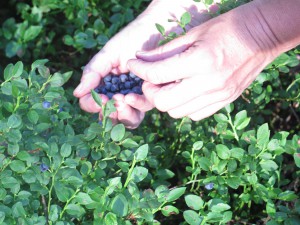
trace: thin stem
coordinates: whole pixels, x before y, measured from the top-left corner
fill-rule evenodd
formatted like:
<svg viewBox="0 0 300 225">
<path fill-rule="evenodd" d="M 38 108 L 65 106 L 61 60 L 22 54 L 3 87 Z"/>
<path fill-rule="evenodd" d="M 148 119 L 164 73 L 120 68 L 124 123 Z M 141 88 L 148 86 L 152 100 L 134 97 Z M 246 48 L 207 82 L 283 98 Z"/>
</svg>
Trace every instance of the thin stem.
<svg viewBox="0 0 300 225">
<path fill-rule="evenodd" d="M 79 191 L 81 189 L 77 189 L 71 197 L 70 200 L 69 198 L 65 205 L 63 209 L 60 214 L 60 219 L 62 219 L 64 213 L 69 203 L 74 199 L 76 195 Z"/>
<path fill-rule="evenodd" d="M 235 139 L 238 141 L 239 141 L 239 138 L 236 130 L 234 124 L 233 126 L 233 122 L 231 118 L 230 113 L 227 113 L 228 118 L 229 118 L 228 122 L 230 125 L 233 131 Z"/>
<path fill-rule="evenodd" d="M 48 216 L 50 213 L 50 209 L 52 197 L 51 198 L 52 194 L 52 191 L 54 187 L 55 183 L 55 177 L 61 167 L 64 162 L 65 161 L 62 161 L 58 168 L 55 172 L 54 175 L 53 174 L 51 181 L 52 179 L 51 185 L 49 191 L 48 206 Z"/>
<path fill-rule="evenodd" d="M 128 172 L 128 173 L 124 186 L 125 189 L 127 187 L 131 179 L 131 176 L 134 168 L 136 164 L 136 160 L 135 157 L 134 157 L 131 167 Z"/>
</svg>

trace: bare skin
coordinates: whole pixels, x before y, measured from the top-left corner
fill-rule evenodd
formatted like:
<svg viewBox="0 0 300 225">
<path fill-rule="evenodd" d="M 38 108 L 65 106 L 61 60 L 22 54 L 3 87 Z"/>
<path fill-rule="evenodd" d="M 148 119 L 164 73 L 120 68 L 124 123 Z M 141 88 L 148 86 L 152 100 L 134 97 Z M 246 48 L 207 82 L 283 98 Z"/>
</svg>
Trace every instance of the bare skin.
<svg viewBox="0 0 300 225">
<path fill-rule="evenodd" d="M 113 72 L 118 73 L 130 70 L 145 80 L 143 87 L 144 96 L 132 95 L 122 96 L 116 95 L 117 115 L 112 115 L 113 120 L 121 122 L 131 129 L 137 127 L 143 118 L 145 112 L 154 107 L 161 111 L 168 112 L 172 117 L 177 118 L 187 116 L 194 120 L 200 120 L 213 114 L 226 105 L 238 98 L 264 68 L 269 63 L 282 53 L 300 44 L 300 17 L 296 10 L 300 8 L 300 0 L 256 0 L 203 23 L 207 18 L 198 20 L 185 36 L 178 38 L 163 46 L 156 48 L 158 39 L 154 38 L 149 43 L 150 29 L 142 33 L 149 37 L 142 36 L 136 36 L 136 29 L 141 29 L 149 23 L 160 23 L 166 26 L 163 22 L 147 20 L 157 10 L 161 10 L 161 1 L 153 1 L 147 10 L 132 24 L 117 35 L 97 54 L 87 66 L 82 78 L 81 84 L 84 88 L 80 87 L 75 90 L 74 95 L 80 98 L 81 107 L 86 111 L 97 112 L 101 109 L 96 107 L 88 93 L 92 86 L 108 73 Z M 134 39 L 138 44 L 132 49 L 122 49 L 118 56 L 112 56 L 108 53 L 120 48 L 118 44 L 125 39 Z M 160 11 L 155 17 L 159 15 L 166 21 L 165 16 L 171 12 L 164 14 Z M 201 15 L 198 7 L 194 15 Z M 175 1 L 180 5 L 183 1 Z"/>
</svg>

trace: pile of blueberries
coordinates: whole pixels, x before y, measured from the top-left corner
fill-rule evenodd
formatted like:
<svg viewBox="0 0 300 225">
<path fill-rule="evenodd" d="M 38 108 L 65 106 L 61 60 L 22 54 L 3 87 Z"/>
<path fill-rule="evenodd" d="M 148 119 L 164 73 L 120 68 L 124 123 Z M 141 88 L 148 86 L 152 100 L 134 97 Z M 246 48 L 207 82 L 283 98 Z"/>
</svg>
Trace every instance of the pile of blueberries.
<svg viewBox="0 0 300 225">
<path fill-rule="evenodd" d="M 143 94 L 142 89 L 143 80 L 131 72 L 130 72 L 126 74 L 116 75 L 110 74 L 104 77 L 99 86 L 94 89 L 97 93 L 103 94 L 107 96 L 110 100 L 113 96 L 113 95 L 119 93 L 125 95 L 131 93 L 133 93 L 141 95 Z"/>
</svg>

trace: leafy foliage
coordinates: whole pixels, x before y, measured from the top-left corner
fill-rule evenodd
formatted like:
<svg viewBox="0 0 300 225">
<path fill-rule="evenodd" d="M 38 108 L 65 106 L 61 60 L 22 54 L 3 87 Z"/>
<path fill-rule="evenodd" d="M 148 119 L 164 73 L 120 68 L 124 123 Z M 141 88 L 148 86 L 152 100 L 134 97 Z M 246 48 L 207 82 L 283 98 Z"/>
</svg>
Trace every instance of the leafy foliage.
<svg viewBox="0 0 300 225">
<path fill-rule="evenodd" d="M 108 115 L 115 110 L 112 99 L 104 106 L 96 93 L 92 92 L 95 101 L 102 106 L 103 121 L 98 122 L 98 115 L 88 114 L 80 110 L 77 99 L 72 96 L 74 85 L 78 80 L 83 59 L 89 58 L 95 50 L 100 49 L 111 36 L 136 16 L 148 2 L 142 1 L 59 1 L 55 0 L 39 1 L 11 1 L 6 2 L 1 10 L 4 16 L 0 30 L 1 67 L 0 102 L 0 223 L 4 225 L 23 224 L 35 225 L 112 224 L 179 224 L 183 225 L 216 224 L 300 224 L 299 175 L 300 162 L 299 135 L 299 76 L 299 48 L 294 49 L 280 56 L 265 69 L 239 99 L 209 118 L 200 122 L 193 122 L 186 118 L 175 120 L 155 110 L 151 111 L 137 130 L 128 132 L 122 124 L 112 125 Z M 235 6 L 243 1 L 223 1 L 219 14 Z M 185 13 L 177 22 L 184 28 L 190 19 Z M 164 37 L 163 26 L 156 25 Z"/>
</svg>

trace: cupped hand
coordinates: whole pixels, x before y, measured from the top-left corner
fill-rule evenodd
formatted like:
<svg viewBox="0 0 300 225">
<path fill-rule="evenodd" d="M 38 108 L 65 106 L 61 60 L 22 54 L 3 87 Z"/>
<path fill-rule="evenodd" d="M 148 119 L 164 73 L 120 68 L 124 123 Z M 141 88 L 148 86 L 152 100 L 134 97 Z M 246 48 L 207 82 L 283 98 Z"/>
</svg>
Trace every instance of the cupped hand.
<svg viewBox="0 0 300 225">
<path fill-rule="evenodd" d="M 80 99 L 79 102 L 82 109 L 88 112 L 95 113 L 100 113 L 101 120 L 101 109 L 94 101 L 90 93 L 91 89 L 97 87 L 103 77 L 110 73 L 117 74 L 129 72 L 127 65 L 128 60 L 134 58 L 137 51 L 148 51 L 156 48 L 161 37 L 155 26 L 155 22 L 164 26 L 167 32 L 173 31 L 179 33 L 181 30 L 176 23 L 169 23 L 168 19 L 175 17 L 179 18 L 187 9 L 192 15 L 192 21 L 188 28 L 189 29 L 209 19 L 209 16 L 205 10 L 205 7 L 201 4 L 195 3 L 191 0 L 183 1 L 177 0 L 173 1 L 165 0 L 157 0 L 152 2 L 146 10 L 135 20 L 117 34 L 97 53 L 85 67 L 82 76 L 80 84 L 74 91 L 74 95 Z M 119 122 L 123 123 L 128 128 L 135 128 L 140 124 L 144 117 L 145 112 L 153 108 L 152 104 L 142 95 L 131 94 L 125 95 L 118 94 L 113 97 L 117 111 L 109 116 L 114 123 Z M 100 95 L 104 104 L 109 100 L 106 95 Z"/>
<path fill-rule="evenodd" d="M 268 31 L 268 26 L 259 20 L 259 14 L 251 4 L 247 4 L 210 20 L 190 30 L 187 34 L 172 41 L 165 45 L 150 51 L 143 51 L 136 54 L 137 59 L 133 59 L 128 62 L 129 69 L 138 76 L 145 80 L 143 87 L 144 96 L 159 110 L 164 112 L 168 112 L 171 117 L 178 118 L 187 116 L 196 121 L 206 118 L 236 99 L 242 94 L 243 90 L 247 88 L 263 68 L 277 56 L 272 50 L 276 40 L 272 39 L 272 35 Z"/>
</svg>

